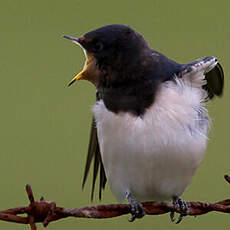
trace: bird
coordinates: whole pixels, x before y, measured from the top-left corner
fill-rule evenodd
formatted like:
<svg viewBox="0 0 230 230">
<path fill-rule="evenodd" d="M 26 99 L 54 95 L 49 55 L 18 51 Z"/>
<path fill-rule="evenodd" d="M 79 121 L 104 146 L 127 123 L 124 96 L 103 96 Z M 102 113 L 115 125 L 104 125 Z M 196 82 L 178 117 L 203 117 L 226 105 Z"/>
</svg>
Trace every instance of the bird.
<svg viewBox="0 0 230 230">
<path fill-rule="evenodd" d="M 180 64 L 161 53 L 151 48 L 143 36 L 131 27 L 120 24 L 110 24 L 91 31 L 79 37 L 63 36 L 82 48 L 86 58 L 83 70 L 70 81 L 69 86 L 78 80 L 86 80 L 92 83 L 96 89 L 96 101 L 92 108 L 93 117 L 89 144 L 82 187 L 84 186 L 93 161 L 93 177 L 91 199 L 93 198 L 97 177 L 99 173 L 99 196 L 100 200 L 107 181 L 111 191 L 119 202 L 127 200 L 131 207 L 131 217 L 128 221 L 133 221 L 137 218 L 141 218 L 146 214 L 141 202 L 148 201 L 157 201 L 172 200 L 173 206 L 181 211 L 177 223 L 187 214 L 189 209 L 187 204 L 181 197 L 191 181 L 206 151 L 207 137 L 210 126 L 210 120 L 206 106 L 206 102 L 223 94 L 224 78 L 224 72 L 216 57 L 210 56 L 187 63 Z M 170 216 L 174 222 L 174 212 Z"/>
</svg>

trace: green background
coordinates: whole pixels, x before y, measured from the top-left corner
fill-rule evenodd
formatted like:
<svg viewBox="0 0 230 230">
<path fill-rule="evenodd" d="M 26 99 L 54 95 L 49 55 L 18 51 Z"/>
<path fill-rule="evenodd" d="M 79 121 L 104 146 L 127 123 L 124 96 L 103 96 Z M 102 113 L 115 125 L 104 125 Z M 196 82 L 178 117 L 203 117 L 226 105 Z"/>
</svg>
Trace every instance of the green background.
<svg viewBox="0 0 230 230">
<path fill-rule="evenodd" d="M 229 137 L 229 121 L 230 113 L 229 104 L 230 96 L 228 88 L 230 69 L 229 65 L 230 31 L 229 1 L 197 1 L 124 1 L 120 0 L 112 1 L 79 1 L 75 0 L 67 1 L 42 0 L 38 1 L 28 0 L 2 0 L 0 4 L 0 30 L 1 34 L 0 43 L 0 98 L 1 102 L 0 123 L 0 210 L 28 204 L 24 188 L 26 183 L 31 184 L 37 199 L 42 195 L 49 200 L 56 201 L 58 206 L 71 207 L 78 207 L 90 205 L 90 190 L 91 184 L 87 183 L 86 189 L 82 192 L 81 183 L 87 149 L 91 114 L 90 110 L 94 102 L 95 88 L 87 82 L 81 81 L 68 88 L 67 84 L 72 77 L 81 70 L 84 60 L 84 55 L 80 48 L 68 41 L 61 38 L 63 34 L 77 36 L 103 25 L 114 23 L 120 23 L 130 25 L 145 36 L 153 48 L 182 63 L 191 61 L 197 58 L 212 55 L 217 56 L 224 68 L 226 80 L 224 98 L 212 100 L 208 106 L 213 122 L 207 153 L 189 189 L 184 193 L 183 198 L 187 200 L 213 201 L 230 198 L 230 186 L 225 183 L 223 175 L 230 172 Z M 188 217 L 179 225 L 170 223 L 168 215 L 156 216 L 148 216 L 131 224 L 127 220 L 128 216 L 105 220 L 67 219 L 50 224 L 49 229 L 118 229 L 178 229 L 229 229 L 229 214 L 210 213 L 196 218 Z M 0 229 L 29 229 L 29 226 L 0 222 Z M 116 201 L 107 187 L 102 203 L 112 203 Z M 99 203 L 97 198 L 93 204 Z"/>
</svg>

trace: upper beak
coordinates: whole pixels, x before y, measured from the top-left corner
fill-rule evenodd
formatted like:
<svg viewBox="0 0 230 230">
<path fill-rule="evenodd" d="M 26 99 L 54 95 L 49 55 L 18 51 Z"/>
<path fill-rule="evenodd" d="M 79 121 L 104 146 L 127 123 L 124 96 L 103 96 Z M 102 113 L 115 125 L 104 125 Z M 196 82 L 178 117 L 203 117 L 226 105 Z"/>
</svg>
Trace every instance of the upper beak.
<svg viewBox="0 0 230 230">
<path fill-rule="evenodd" d="M 81 45 L 79 41 L 81 40 L 79 38 L 75 38 L 70 36 L 64 35 L 63 34 L 63 38 L 69 39 L 70 40 L 78 45 L 82 46 Z"/>
<path fill-rule="evenodd" d="M 77 38 L 76 38 L 69 36 L 63 35 L 63 39 L 64 38 L 71 40 L 71 41 L 79 46 L 84 49 L 81 43 L 81 42 L 83 39 L 83 37 Z M 74 77 L 69 83 L 68 86 L 72 85 L 76 80 L 81 80 L 79 79 L 83 78 L 83 71 L 80 72 L 80 73 L 75 76 Z"/>
</svg>

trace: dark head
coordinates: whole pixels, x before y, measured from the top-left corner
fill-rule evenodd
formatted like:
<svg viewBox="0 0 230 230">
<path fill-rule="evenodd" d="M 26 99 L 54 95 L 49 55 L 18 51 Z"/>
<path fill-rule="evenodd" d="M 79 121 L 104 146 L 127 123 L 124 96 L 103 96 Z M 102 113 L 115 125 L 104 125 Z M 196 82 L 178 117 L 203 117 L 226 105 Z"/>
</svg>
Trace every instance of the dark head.
<svg viewBox="0 0 230 230">
<path fill-rule="evenodd" d="M 69 83 L 72 84 L 76 80 L 80 79 L 84 79 L 88 80 L 92 82 L 97 86 L 102 84 L 106 86 L 111 84 L 115 85 L 121 83 L 124 79 L 127 80 L 127 78 L 133 78 L 138 75 L 137 71 L 139 71 L 141 65 L 143 59 L 143 56 L 150 52 L 150 49 L 147 43 L 142 36 L 131 28 L 124 25 L 115 24 L 111 25 L 108 25 L 92 31 L 85 34 L 81 37 L 76 39 L 71 37 L 65 36 L 64 37 L 69 39 L 81 46 L 84 50 L 86 55 L 86 62 L 84 67 L 80 74 L 79 74 Z"/>
</svg>

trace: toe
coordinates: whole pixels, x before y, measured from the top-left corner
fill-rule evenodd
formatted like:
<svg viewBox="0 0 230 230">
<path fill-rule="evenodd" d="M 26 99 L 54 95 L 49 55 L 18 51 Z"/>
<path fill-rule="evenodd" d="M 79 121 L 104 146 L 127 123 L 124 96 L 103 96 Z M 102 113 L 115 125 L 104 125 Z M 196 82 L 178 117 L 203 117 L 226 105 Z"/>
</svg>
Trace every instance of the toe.
<svg viewBox="0 0 230 230">
<path fill-rule="evenodd" d="M 144 209 L 141 203 L 140 203 L 133 197 L 131 195 L 128 191 L 126 194 L 126 198 L 127 198 L 131 206 L 131 210 L 130 211 L 132 216 L 131 217 L 129 220 L 131 222 L 132 222 L 137 218 L 141 218 L 146 214 Z"/>
<path fill-rule="evenodd" d="M 170 218 L 171 222 L 174 222 L 175 220 L 175 213 L 176 212 L 172 211 L 170 213 Z"/>
<path fill-rule="evenodd" d="M 180 214 L 180 215 L 176 223 L 177 224 L 178 224 L 182 221 L 183 217 L 187 215 L 189 210 L 187 203 L 185 201 L 178 197 L 173 197 L 173 203 L 174 209 L 178 211 Z M 171 221 L 174 221 L 174 214 L 173 217 L 171 212 L 170 217 Z"/>
<path fill-rule="evenodd" d="M 141 218 L 146 214 L 143 207 L 141 203 L 133 203 L 135 204 L 131 204 L 131 215 L 132 215 L 130 219 L 128 220 L 131 222 L 133 222 L 137 217 L 138 219 Z"/>
</svg>

